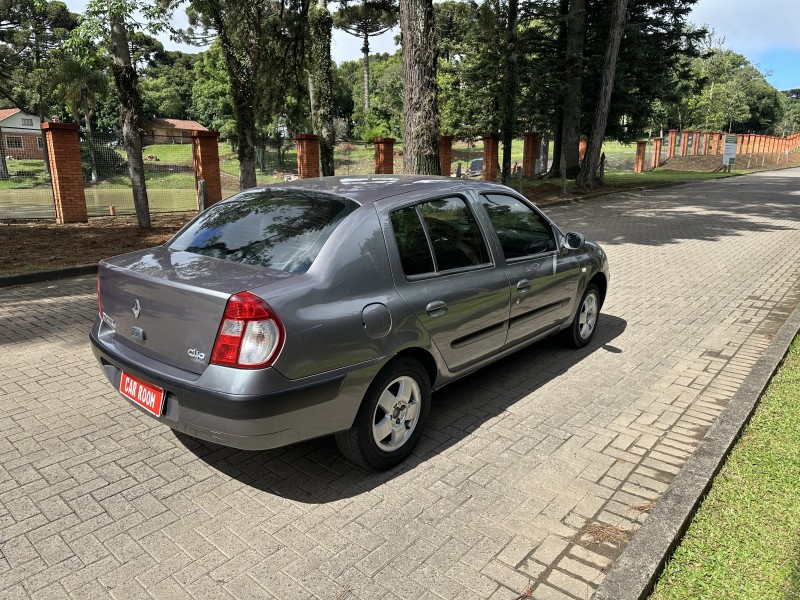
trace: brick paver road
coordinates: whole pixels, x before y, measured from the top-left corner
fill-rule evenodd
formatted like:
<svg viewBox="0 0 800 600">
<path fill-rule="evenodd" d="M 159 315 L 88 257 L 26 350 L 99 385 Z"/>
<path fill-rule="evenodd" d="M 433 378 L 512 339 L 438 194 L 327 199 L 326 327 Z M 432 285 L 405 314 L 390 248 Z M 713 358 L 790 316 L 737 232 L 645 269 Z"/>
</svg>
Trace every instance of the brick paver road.
<svg viewBox="0 0 800 600">
<path fill-rule="evenodd" d="M 343 461 L 329 439 L 254 454 L 206 445 L 177 435 L 138 412 L 109 387 L 88 349 L 87 334 L 96 309 L 93 278 L 84 278 L 0 290 L 0 596 L 15 598 L 164 598 L 395 599 L 514 598 L 531 583 L 535 598 L 589 597 L 614 558 L 727 402 L 800 297 L 797 257 L 800 244 L 800 169 L 598 199 L 548 211 L 562 224 L 603 243 L 611 259 L 612 284 L 596 339 L 586 350 L 568 351 L 555 342 L 545 342 L 436 393 L 429 429 L 415 456 L 401 468 L 385 474 L 364 474 Z"/>
</svg>

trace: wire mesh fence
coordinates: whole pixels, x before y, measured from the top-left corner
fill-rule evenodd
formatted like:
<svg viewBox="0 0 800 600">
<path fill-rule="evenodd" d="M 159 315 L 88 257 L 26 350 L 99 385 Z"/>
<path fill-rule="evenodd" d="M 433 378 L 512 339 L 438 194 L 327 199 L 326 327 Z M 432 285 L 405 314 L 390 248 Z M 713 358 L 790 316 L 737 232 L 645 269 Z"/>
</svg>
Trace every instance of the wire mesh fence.
<svg viewBox="0 0 800 600">
<path fill-rule="evenodd" d="M 93 133 L 83 131 L 80 137 L 81 159 L 88 216 L 97 216 L 115 214 L 135 214 L 127 156 L 119 134 Z M 149 136 L 143 150 L 144 172 L 148 198 L 151 213 L 187 211 L 197 210 L 191 139 L 168 136 Z"/>
<path fill-rule="evenodd" d="M 55 208 L 49 167 L 45 154 L 45 143 L 40 130 L 36 129 L 1 127 L 0 132 L 0 220 L 45 219 L 55 219 Z"/>
</svg>

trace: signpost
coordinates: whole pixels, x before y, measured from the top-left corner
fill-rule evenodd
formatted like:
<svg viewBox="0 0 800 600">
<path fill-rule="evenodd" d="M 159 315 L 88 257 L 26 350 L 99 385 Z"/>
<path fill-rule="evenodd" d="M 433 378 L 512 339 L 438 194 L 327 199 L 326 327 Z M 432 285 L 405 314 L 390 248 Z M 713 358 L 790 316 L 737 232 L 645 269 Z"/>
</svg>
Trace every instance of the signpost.
<svg viewBox="0 0 800 600">
<path fill-rule="evenodd" d="M 738 137 L 736 134 L 726 134 L 724 140 L 723 163 L 729 172 L 731 168 L 735 163 Z"/>
</svg>

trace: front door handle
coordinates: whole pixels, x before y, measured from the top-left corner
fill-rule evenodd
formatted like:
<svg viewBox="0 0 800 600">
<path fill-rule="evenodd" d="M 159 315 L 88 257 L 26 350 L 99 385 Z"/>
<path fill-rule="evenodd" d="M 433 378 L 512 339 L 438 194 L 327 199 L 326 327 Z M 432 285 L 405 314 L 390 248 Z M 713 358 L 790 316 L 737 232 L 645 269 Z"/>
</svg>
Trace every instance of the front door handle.
<svg viewBox="0 0 800 600">
<path fill-rule="evenodd" d="M 445 302 L 436 300 L 438 301 L 433 301 L 427 304 L 426 311 L 429 316 L 433 318 L 437 317 L 442 316 L 447 313 L 448 308 Z"/>
<path fill-rule="evenodd" d="M 531 288 L 530 281 L 526 279 L 522 279 L 517 283 L 516 288 L 520 294 L 524 294 L 530 292 Z"/>
</svg>

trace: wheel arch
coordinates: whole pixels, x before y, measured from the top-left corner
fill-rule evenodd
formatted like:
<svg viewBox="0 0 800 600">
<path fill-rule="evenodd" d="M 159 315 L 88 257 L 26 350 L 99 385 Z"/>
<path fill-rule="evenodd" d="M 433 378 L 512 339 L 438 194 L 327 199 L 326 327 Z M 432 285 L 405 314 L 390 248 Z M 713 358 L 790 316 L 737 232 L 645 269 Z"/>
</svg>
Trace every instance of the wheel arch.
<svg viewBox="0 0 800 600">
<path fill-rule="evenodd" d="M 436 361 L 432 354 L 423 348 L 417 347 L 410 347 L 400 351 L 395 355 L 395 359 L 400 358 L 408 358 L 420 363 L 427 373 L 429 378 L 432 391 L 436 386 L 436 382 L 438 378 L 438 369 Z"/>
<path fill-rule="evenodd" d="M 595 284 L 597 286 L 600 293 L 600 308 L 602 308 L 606 295 L 608 282 L 604 273 L 601 271 L 595 274 L 590 280 L 587 285 Z"/>
</svg>

